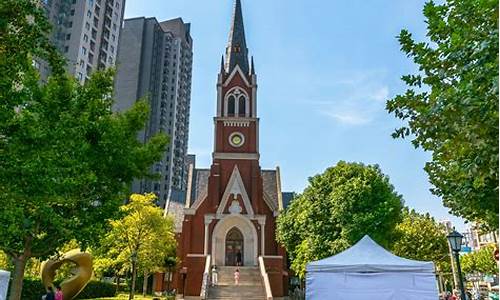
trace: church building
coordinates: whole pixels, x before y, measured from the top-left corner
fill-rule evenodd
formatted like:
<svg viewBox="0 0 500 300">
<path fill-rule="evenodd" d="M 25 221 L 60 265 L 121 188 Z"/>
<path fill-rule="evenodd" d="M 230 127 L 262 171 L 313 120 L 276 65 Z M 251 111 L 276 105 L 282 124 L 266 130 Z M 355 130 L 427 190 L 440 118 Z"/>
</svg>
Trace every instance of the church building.
<svg viewBox="0 0 500 300">
<path fill-rule="evenodd" d="M 267 170 L 261 168 L 259 161 L 259 120 L 257 108 L 257 76 L 252 57 L 250 61 L 246 41 L 240 0 L 235 0 L 228 45 L 222 60 L 217 82 L 216 114 L 214 118 L 214 141 L 213 160 L 210 169 L 197 169 L 191 163 L 188 173 L 187 189 L 182 207 L 175 207 L 175 203 L 169 203 L 168 209 L 175 214 L 177 219 L 179 269 L 173 280 L 178 292 L 187 296 L 200 296 L 204 287 L 204 273 L 214 265 L 219 268 L 241 265 L 242 277 L 247 269 L 257 271 L 262 277 L 267 276 L 273 297 L 282 297 L 286 294 L 288 278 L 285 250 L 275 241 L 276 217 L 284 207 L 283 202 L 284 194 L 281 190 L 280 168 Z"/>
</svg>

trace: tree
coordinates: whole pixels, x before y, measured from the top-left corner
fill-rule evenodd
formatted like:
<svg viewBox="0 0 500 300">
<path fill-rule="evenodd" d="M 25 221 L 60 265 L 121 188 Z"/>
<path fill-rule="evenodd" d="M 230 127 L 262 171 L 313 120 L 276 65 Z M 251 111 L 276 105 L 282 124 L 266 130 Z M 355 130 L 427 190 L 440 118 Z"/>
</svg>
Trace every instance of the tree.
<svg viewBox="0 0 500 300">
<path fill-rule="evenodd" d="M 408 86 L 406 93 L 397 96 L 387 102 L 387 110 L 398 118 L 407 121 L 407 125 L 396 130 L 393 134 L 393 138 L 411 138 L 414 146 L 432 152 L 432 160 L 424 166 L 434 187 L 431 191 L 436 195 L 442 197 L 444 205 L 450 208 L 452 213 L 491 228 L 498 228 L 499 192 L 498 188 L 499 142 L 498 111 L 499 107 L 498 88 L 498 0 L 448 0 L 439 6 L 432 1 L 426 4 L 423 11 L 428 25 L 428 42 L 417 42 L 407 30 L 402 30 L 399 36 L 401 48 L 419 67 L 419 72 L 413 75 L 406 75 L 401 78 Z"/>
<path fill-rule="evenodd" d="M 494 254 L 495 246 L 491 245 L 482 248 L 478 251 L 463 255 L 460 257 L 461 263 L 462 268 L 464 273 L 469 274 L 478 272 L 487 275 L 493 275 L 498 274 L 499 270 L 498 265 L 494 258 Z"/>
<path fill-rule="evenodd" d="M 104 239 L 103 244 L 110 249 L 109 254 L 117 261 L 121 262 L 132 270 L 132 280 L 129 299 L 133 299 L 134 295 L 137 272 L 139 270 L 143 271 L 145 275 L 144 280 L 147 280 L 147 275 L 154 270 L 163 266 L 166 257 L 175 255 L 176 244 L 175 240 L 173 219 L 171 216 L 163 217 L 163 212 L 154 202 L 156 197 L 154 194 L 140 195 L 135 194 L 130 197 L 130 202 L 119 209 L 125 214 L 121 219 L 111 221 L 111 230 Z"/>
<path fill-rule="evenodd" d="M 388 246 L 392 238 L 392 234 L 396 225 L 399 221 L 403 202 L 402 197 L 395 192 L 394 188 L 389 182 L 389 178 L 382 173 L 378 166 L 368 166 L 358 163 L 339 162 L 335 167 L 329 168 L 322 174 L 309 178 L 309 186 L 291 202 L 290 206 L 279 217 L 277 223 L 277 239 L 284 246 L 292 261 L 292 269 L 302 278 L 305 273 L 305 267 L 308 262 L 324 258 L 338 253 L 348 248 L 361 239 L 366 233 L 382 245 Z"/>
<path fill-rule="evenodd" d="M 83 248 L 96 242 L 107 226 L 106 220 L 115 216 L 119 207 L 127 197 L 132 179 L 148 176 L 151 164 L 160 159 L 168 141 L 165 135 L 154 136 L 148 143 L 143 144 L 137 140 L 137 134 L 144 126 L 148 117 L 148 103 L 140 101 L 126 113 L 112 113 L 113 95 L 113 70 L 96 72 L 85 85 L 81 86 L 64 71 L 64 60 L 50 43 L 47 37 L 49 26 L 44 13 L 38 6 L 38 1 L 22 0 L 0 0 L 0 225 L 0 249 L 7 254 L 14 264 L 13 278 L 10 294 L 10 300 L 20 300 L 26 262 L 31 258 L 45 259 L 57 252 L 57 247 L 73 239 L 79 240 Z M 53 75 L 45 85 L 40 84 L 37 70 L 33 66 L 34 57 L 45 59 L 50 65 Z"/>
<path fill-rule="evenodd" d="M 428 214 L 420 214 L 412 210 L 404 208 L 402 220 L 396 227 L 395 232 L 394 241 L 391 247 L 392 252 L 397 255 L 405 258 L 423 261 L 433 261 L 436 265 L 438 270 L 442 272 L 447 272 L 450 268 L 449 250 L 448 247 L 445 228 L 439 224 Z"/>
</svg>

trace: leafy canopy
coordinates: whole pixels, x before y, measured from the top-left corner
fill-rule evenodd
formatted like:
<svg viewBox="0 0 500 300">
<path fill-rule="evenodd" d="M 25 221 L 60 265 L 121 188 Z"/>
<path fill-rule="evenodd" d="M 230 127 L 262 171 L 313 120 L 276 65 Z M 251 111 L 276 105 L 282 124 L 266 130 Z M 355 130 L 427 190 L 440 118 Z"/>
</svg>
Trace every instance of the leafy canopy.
<svg viewBox="0 0 500 300">
<path fill-rule="evenodd" d="M 494 258 L 495 245 L 490 245 L 480 249 L 478 251 L 463 255 L 460 258 L 463 271 L 467 274 L 477 273 L 481 273 L 487 275 L 494 275 L 499 273 L 498 265 Z"/>
<path fill-rule="evenodd" d="M 450 260 L 445 228 L 439 224 L 428 214 L 420 214 L 411 209 L 406 208 L 403 210 L 402 221 L 396 226 L 394 240 L 392 244 L 391 249 L 394 254 L 405 258 L 422 261 L 433 261 L 436 265 L 439 272 L 450 272 Z"/>
<path fill-rule="evenodd" d="M 397 96 L 387 102 L 387 110 L 408 123 L 393 134 L 395 138 L 412 138 L 413 145 L 432 152 L 432 160 L 426 164 L 425 169 L 434 187 L 431 191 L 442 198 L 444 205 L 450 208 L 451 212 L 472 221 L 476 221 L 492 228 L 498 228 L 499 192 L 498 188 L 499 142 L 498 112 L 499 108 L 498 87 L 499 80 L 498 75 L 498 0 L 447 0 L 440 6 L 431 1 L 425 5 L 424 12 L 428 26 L 427 36 L 430 42 L 417 42 L 407 30 L 402 30 L 399 36 L 401 48 L 419 67 L 418 73 L 401 77 L 408 87 L 406 93 Z"/>
<path fill-rule="evenodd" d="M 305 274 L 305 267 L 308 262 L 324 258 L 338 253 L 353 245 L 365 235 L 369 235 L 382 245 L 387 246 L 392 238 L 393 231 L 400 218 L 403 200 L 401 196 L 396 193 L 387 176 L 382 173 L 378 166 L 368 166 L 358 163 L 348 163 L 340 161 L 335 167 L 328 168 L 323 174 L 317 175 L 309 179 L 309 186 L 291 202 L 290 206 L 278 217 L 277 232 L 277 239 L 284 246 L 292 261 L 292 269 L 302 278 Z"/>
<path fill-rule="evenodd" d="M 105 252 L 102 258 L 111 260 L 113 264 L 118 264 L 122 266 L 122 270 L 130 270 L 134 252 L 137 256 L 137 263 L 140 271 L 148 273 L 160 268 L 164 267 L 165 261 L 168 257 L 175 257 L 176 242 L 174 231 L 174 224 L 172 216 L 163 217 L 163 212 L 155 203 L 156 196 L 152 194 L 141 195 L 133 193 L 128 204 L 122 206 L 120 209 L 124 214 L 122 218 L 110 221 L 111 229 L 102 242 Z"/>
<path fill-rule="evenodd" d="M 0 4 L 0 225 L 0 249 L 13 260 L 15 267 L 10 299 L 20 299 L 23 271 L 29 257 L 44 258 L 56 253 L 57 247 L 75 238 L 84 246 L 98 241 L 98 236 L 104 232 L 108 219 L 116 216 L 119 207 L 127 197 L 130 184 L 133 179 L 148 176 L 150 166 L 160 158 L 169 140 L 165 135 L 157 135 L 144 144 L 137 140 L 137 133 L 142 130 L 148 117 L 148 103 L 140 101 L 125 113 L 113 113 L 113 70 L 108 70 L 94 73 L 84 86 L 77 84 L 73 78 L 65 73 L 64 60 L 51 44 L 48 38 L 50 26 L 43 11 L 36 0 L 2 0 Z M 38 72 L 33 65 L 34 58 L 43 59 L 49 63 L 53 75 L 46 84 L 40 85 Z"/>
</svg>

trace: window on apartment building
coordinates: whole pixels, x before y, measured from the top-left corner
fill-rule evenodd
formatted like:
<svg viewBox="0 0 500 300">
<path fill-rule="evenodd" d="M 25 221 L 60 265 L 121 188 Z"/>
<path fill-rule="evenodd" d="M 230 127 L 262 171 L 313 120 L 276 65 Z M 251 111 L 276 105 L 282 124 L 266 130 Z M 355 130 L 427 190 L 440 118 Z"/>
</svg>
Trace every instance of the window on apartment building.
<svg viewBox="0 0 500 300">
<path fill-rule="evenodd" d="M 66 36 L 66 40 L 70 40 L 71 38 L 71 34 L 67 34 Z"/>
<path fill-rule="evenodd" d="M 113 23 L 113 28 L 112 26 L 114 32 L 115 30 L 116 32 L 117 27 L 116 23 Z"/>
<path fill-rule="evenodd" d="M 71 28 L 73 24 L 73 22 L 68 22 L 67 25 L 68 28 Z"/>
<path fill-rule="evenodd" d="M 73 8 L 70 12 L 70 15 L 73 16 L 74 16 L 75 12 L 75 11 Z"/>
<path fill-rule="evenodd" d="M 82 67 L 83 68 L 85 63 L 83 59 L 81 59 L 79 64 L 81 68 Z"/>
<path fill-rule="evenodd" d="M 79 81 L 82 81 L 83 77 L 83 74 L 80 72 L 78 72 L 77 76 L 76 76 Z"/>
<path fill-rule="evenodd" d="M 108 58 L 108 62 L 109 64 L 113 64 L 113 58 L 111 56 Z"/>
<path fill-rule="evenodd" d="M 72 4 L 76 4 L 76 0 L 73 0 L 72 3 Z"/>
<path fill-rule="evenodd" d="M 88 57 L 89 63 L 93 64 L 91 63 L 93 63 L 93 59 L 94 57 L 90 52 Z"/>
<path fill-rule="evenodd" d="M 87 53 L 87 49 L 86 48 L 82 46 L 82 49 L 81 50 L 83 55 L 86 55 Z"/>
<path fill-rule="evenodd" d="M 87 64 L 86 71 L 87 75 L 89 75 L 90 74 L 92 70 L 91 66 Z"/>
<path fill-rule="evenodd" d="M 65 46 L 64 48 L 64 52 L 67 53 L 69 50 L 69 46 Z"/>
<path fill-rule="evenodd" d="M 118 15 L 115 11 L 114 16 L 114 17 L 117 21 L 118 19 Z"/>
<path fill-rule="evenodd" d="M 119 2 L 116 2 L 115 5 L 116 8 L 119 8 L 120 6 Z"/>
<path fill-rule="evenodd" d="M 116 37 L 113 33 L 112 35 L 111 38 L 112 36 L 112 41 L 115 41 L 116 39 Z"/>
<path fill-rule="evenodd" d="M 90 24 L 87 22 L 86 21 L 85 28 L 86 30 L 90 30 Z"/>
<path fill-rule="evenodd" d="M 89 17 L 89 19 L 92 15 L 92 14 L 91 10 L 88 10 L 87 13 L 87 17 Z"/>
<path fill-rule="evenodd" d="M 111 53 L 114 53 L 115 48 L 114 50 L 114 46 L 111 45 L 110 48 Z"/>
<path fill-rule="evenodd" d="M 84 34 L 83 39 L 84 42 L 88 42 L 89 39 L 87 34 Z"/>
</svg>

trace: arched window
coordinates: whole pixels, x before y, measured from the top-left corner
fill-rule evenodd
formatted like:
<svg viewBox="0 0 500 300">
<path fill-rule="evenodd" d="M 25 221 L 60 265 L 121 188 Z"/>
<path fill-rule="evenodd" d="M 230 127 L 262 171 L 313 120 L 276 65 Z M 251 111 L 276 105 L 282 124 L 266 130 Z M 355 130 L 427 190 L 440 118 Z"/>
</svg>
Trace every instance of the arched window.
<svg viewBox="0 0 500 300">
<path fill-rule="evenodd" d="M 238 109 L 238 116 L 241 117 L 245 117 L 246 115 L 246 98 L 244 96 L 240 96 L 239 98 Z"/>
<path fill-rule="evenodd" d="M 233 117 L 235 114 L 235 97 L 231 95 L 228 99 L 227 114 L 228 117 Z"/>
</svg>

